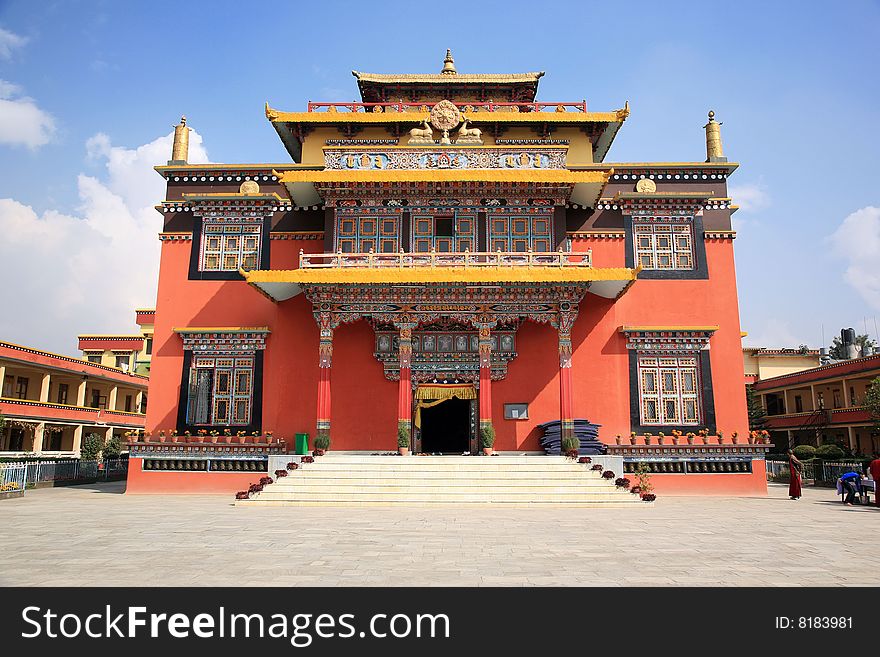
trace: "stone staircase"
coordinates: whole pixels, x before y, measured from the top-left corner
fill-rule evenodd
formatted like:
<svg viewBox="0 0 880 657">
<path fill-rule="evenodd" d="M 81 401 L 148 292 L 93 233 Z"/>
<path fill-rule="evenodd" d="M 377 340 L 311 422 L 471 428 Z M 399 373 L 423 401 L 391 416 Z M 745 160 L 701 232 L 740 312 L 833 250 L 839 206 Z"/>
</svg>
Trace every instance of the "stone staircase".
<svg viewBox="0 0 880 657">
<path fill-rule="evenodd" d="M 307 506 L 334 505 L 370 506 L 375 505 L 413 505 L 560 507 L 616 507 L 648 504 L 627 490 L 617 488 L 613 479 L 605 479 L 588 465 L 560 456 L 444 456 L 348 455 L 331 453 L 315 459 L 315 463 L 305 463 L 246 499 L 235 501 L 240 505 L 284 505 Z"/>
</svg>

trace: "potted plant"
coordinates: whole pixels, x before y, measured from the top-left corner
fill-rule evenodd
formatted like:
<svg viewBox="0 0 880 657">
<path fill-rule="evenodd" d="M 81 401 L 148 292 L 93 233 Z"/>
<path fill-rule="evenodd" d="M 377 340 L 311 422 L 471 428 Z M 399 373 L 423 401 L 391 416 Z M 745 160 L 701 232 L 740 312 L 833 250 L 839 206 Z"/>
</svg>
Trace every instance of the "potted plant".
<svg viewBox="0 0 880 657">
<path fill-rule="evenodd" d="M 672 440 L 674 445 L 678 445 L 682 434 L 682 432 L 678 430 L 672 430 Z"/>
<path fill-rule="evenodd" d="M 724 432 L 720 430 L 717 430 L 716 435 L 717 435 L 718 443 L 719 445 L 724 443 L 723 442 L 724 436 Z"/>
<path fill-rule="evenodd" d="M 747 440 L 748 444 L 755 444 L 758 433 L 757 431 L 750 431 L 747 435 Z"/>
<path fill-rule="evenodd" d="M 665 435 L 663 432 L 659 432 L 658 435 L 658 445 L 663 445 L 664 443 Z"/>
<path fill-rule="evenodd" d="M 686 438 L 689 445 L 693 445 L 695 440 L 696 434 L 692 432 L 688 432 L 686 435 Z"/>
<path fill-rule="evenodd" d="M 636 445 L 637 441 L 637 436 L 636 432 L 631 432 L 630 435 L 630 441 L 631 445 Z"/>
<path fill-rule="evenodd" d="M 619 434 L 618 433 L 615 437 L 615 441 L 616 445 L 621 445 L 622 439 L 621 435 Z"/>
<path fill-rule="evenodd" d="M 570 458 L 577 458 L 580 445 L 577 437 L 569 435 L 562 438 L 561 443 L 561 450 L 564 455 Z"/>
<path fill-rule="evenodd" d="M 495 439 L 495 435 L 494 426 L 490 423 L 486 423 L 480 426 L 480 444 L 484 455 L 492 455 L 494 450 L 493 450 Z"/>
<path fill-rule="evenodd" d="M 313 456 L 322 456 L 325 452 L 329 450 L 330 444 L 330 438 L 328 432 L 324 430 L 318 432 L 314 442 L 315 448 L 313 452 Z"/>
<path fill-rule="evenodd" d="M 703 444 L 708 444 L 709 440 L 709 432 L 707 428 L 706 428 L 699 430 L 699 432 L 698 432 L 702 439 Z"/>
<path fill-rule="evenodd" d="M 212 430 L 210 433 L 210 441 L 212 444 L 216 444 L 218 442 L 218 438 L 220 434 L 220 432 L 216 430 Z"/>
<path fill-rule="evenodd" d="M 409 423 L 405 421 L 398 422 L 398 431 L 397 436 L 398 452 L 401 456 L 405 456 L 409 455 L 410 449 L 410 428 Z"/>
<path fill-rule="evenodd" d="M 638 486 L 633 488 L 639 488 L 639 493 L 644 501 L 646 495 L 650 495 L 653 490 L 649 468 L 645 463 L 639 463 L 635 472 L 636 478 L 638 482 Z M 645 501 L 653 501 L 653 495 L 651 499 Z"/>
<path fill-rule="evenodd" d="M 761 430 L 760 435 L 761 433 L 761 440 L 762 444 L 769 444 L 770 442 L 770 435 L 768 431 L 766 430 Z"/>
<path fill-rule="evenodd" d="M 731 434 L 731 440 L 732 444 L 738 444 L 738 432 L 734 430 Z"/>
<path fill-rule="evenodd" d="M 652 434 L 648 432 L 647 431 L 644 435 L 644 441 L 645 445 L 650 445 L 650 441 L 652 436 Z"/>
<path fill-rule="evenodd" d="M 616 479 L 615 484 L 618 488 L 628 489 L 631 483 L 630 479 L 623 477 Z"/>
</svg>

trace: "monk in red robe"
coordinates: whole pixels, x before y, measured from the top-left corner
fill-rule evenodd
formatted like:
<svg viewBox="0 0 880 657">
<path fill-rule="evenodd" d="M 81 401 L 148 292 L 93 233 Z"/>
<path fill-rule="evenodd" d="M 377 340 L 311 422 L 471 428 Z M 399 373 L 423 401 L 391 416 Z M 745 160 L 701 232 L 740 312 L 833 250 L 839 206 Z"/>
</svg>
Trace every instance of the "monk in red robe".
<svg viewBox="0 0 880 657">
<path fill-rule="evenodd" d="M 875 505 L 880 506 L 880 481 L 880 456 L 871 462 L 869 466 L 869 471 L 874 482 Z"/>
<path fill-rule="evenodd" d="M 801 481 L 803 470 L 803 463 L 794 455 L 793 451 L 788 449 L 789 462 L 790 478 L 789 495 L 792 500 L 796 500 L 800 498 L 802 493 L 801 488 Z"/>
</svg>

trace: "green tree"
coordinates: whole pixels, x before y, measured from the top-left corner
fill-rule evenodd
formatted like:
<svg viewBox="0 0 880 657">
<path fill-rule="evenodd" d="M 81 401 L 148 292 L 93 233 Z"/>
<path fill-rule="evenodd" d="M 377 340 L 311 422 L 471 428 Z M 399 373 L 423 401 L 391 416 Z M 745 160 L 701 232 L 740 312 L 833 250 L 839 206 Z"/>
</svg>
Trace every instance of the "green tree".
<svg viewBox="0 0 880 657">
<path fill-rule="evenodd" d="M 755 392 L 752 386 L 748 385 L 746 387 L 748 418 L 749 417 L 749 431 L 762 430 L 766 424 L 766 414 L 760 400 L 760 396 Z"/>
<path fill-rule="evenodd" d="M 113 436 L 104 446 L 102 450 L 102 457 L 104 460 L 111 459 L 118 459 L 121 453 L 122 447 L 121 441 L 119 437 Z"/>
<path fill-rule="evenodd" d="M 863 405 L 869 412 L 873 421 L 873 431 L 880 433 L 880 377 L 876 377 L 872 382 L 868 388 L 863 403 Z"/>
<path fill-rule="evenodd" d="M 83 438 L 81 445 L 81 452 L 80 459 L 86 461 L 98 460 L 97 459 L 103 447 L 103 439 L 97 433 L 90 433 Z"/>
<path fill-rule="evenodd" d="M 832 359 L 839 360 L 846 360 L 848 356 L 839 336 L 835 336 L 829 349 L 829 355 Z M 855 343 L 861 355 L 864 346 L 871 348 L 877 345 L 876 341 L 871 339 L 867 334 L 863 335 L 857 335 Z"/>
</svg>

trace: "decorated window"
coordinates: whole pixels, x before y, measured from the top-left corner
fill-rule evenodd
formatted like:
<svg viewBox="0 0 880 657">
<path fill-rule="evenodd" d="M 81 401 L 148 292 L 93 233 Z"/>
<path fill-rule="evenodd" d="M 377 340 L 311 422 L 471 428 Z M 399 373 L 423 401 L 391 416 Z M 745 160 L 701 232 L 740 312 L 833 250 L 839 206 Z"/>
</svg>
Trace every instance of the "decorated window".
<svg viewBox="0 0 880 657">
<path fill-rule="evenodd" d="M 688 220 L 674 221 L 661 220 L 638 221 L 633 224 L 635 256 L 635 263 L 649 270 L 694 270 L 693 233 L 692 223 Z"/>
<path fill-rule="evenodd" d="M 638 361 L 639 395 L 641 414 L 641 424 L 645 426 L 686 425 L 701 425 L 699 364 L 697 356 L 640 356 Z"/>
<path fill-rule="evenodd" d="M 450 210 L 433 212 L 414 212 L 412 219 L 412 251 L 418 253 L 428 253 L 433 249 L 439 252 L 463 252 L 467 250 L 472 252 L 476 250 L 476 213 L 468 210 Z"/>
<path fill-rule="evenodd" d="M 342 215 L 339 220 L 337 231 L 337 249 L 345 253 L 368 253 L 372 251 L 378 253 L 395 253 L 400 249 L 399 234 L 399 218 L 395 216 L 350 216 Z"/>
<path fill-rule="evenodd" d="M 531 250 L 535 252 L 548 252 L 552 250 L 552 226 L 551 216 L 524 216 L 489 216 L 489 251 L 524 252 Z"/>
<path fill-rule="evenodd" d="M 259 268 L 263 225 L 262 220 L 244 221 L 229 221 L 205 219 L 201 239 L 200 270 L 209 272 L 236 271 L 240 269 L 251 270 Z"/>
<path fill-rule="evenodd" d="M 187 423 L 191 425 L 205 425 L 246 426 L 250 424 L 253 401 L 254 357 L 243 358 L 227 356 L 194 356 L 190 370 L 187 410 Z"/>
</svg>

